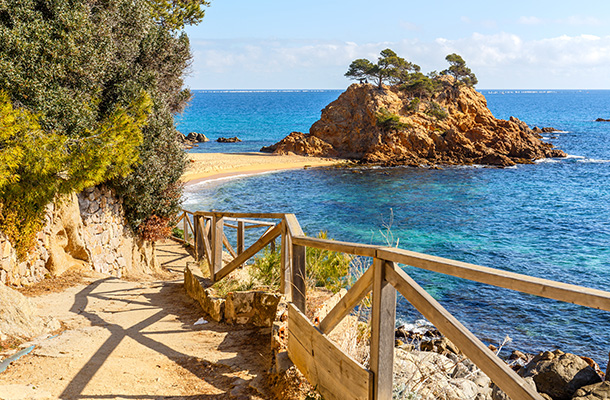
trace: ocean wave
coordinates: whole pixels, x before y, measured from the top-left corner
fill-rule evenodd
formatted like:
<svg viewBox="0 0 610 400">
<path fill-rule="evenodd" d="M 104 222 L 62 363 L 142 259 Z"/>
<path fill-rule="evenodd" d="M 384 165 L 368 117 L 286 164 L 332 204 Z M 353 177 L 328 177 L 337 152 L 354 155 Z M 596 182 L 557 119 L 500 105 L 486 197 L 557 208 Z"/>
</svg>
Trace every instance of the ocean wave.
<svg viewBox="0 0 610 400">
<path fill-rule="evenodd" d="M 256 171 L 247 173 L 232 175 L 224 176 L 212 179 L 205 179 L 198 182 L 192 183 L 187 183 L 184 191 L 196 191 L 196 188 L 198 188 L 221 182 L 233 180 L 256 175 L 264 175 L 282 171 L 270 170 L 272 171 Z"/>
<path fill-rule="evenodd" d="M 580 159 L 576 160 L 577 162 L 586 163 L 591 163 L 595 164 L 600 163 L 609 163 L 610 161 L 610 160 L 600 159 L 593 159 L 583 158 L 585 159 Z"/>
</svg>

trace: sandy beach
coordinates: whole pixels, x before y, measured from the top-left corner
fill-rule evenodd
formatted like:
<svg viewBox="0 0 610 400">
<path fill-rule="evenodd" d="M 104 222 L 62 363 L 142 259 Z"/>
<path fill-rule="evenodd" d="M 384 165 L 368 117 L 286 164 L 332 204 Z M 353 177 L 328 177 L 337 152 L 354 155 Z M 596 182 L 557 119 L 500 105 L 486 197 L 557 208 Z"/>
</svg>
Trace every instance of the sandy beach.
<svg viewBox="0 0 610 400">
<path fill-rule="evenodd" d="M 186 171 L 182 177 L 182 181 L 189 184 L 200 182 L 204 180 L 208 180 L 239 175 L 252 175 L 265 172 L 314 167 L 318 167 L 334 165 L 340 162 L 340 160 L 327 158 L 311 157 L 292 155 L 276 155 L 265 153 L 253 153 L 189 153 L 188 156 L 190 161 Z"/>
</svg>

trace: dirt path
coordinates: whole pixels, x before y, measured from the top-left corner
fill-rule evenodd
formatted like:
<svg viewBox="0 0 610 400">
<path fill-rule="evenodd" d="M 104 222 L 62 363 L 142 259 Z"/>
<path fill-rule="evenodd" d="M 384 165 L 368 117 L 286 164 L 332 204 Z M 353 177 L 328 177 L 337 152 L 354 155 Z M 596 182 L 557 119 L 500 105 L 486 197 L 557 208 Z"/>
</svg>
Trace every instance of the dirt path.
<svg viewBox="0 0 610 400">
<path fill-rule="evenodd" d="M 269 364 L 269 330 L 232 327 L 211 322 L 194 326 L 197 320 L 204 316 L 198 304 L 186 296 L 183 288 L 181 271 L 189 257 L 179 245 L 170 243 L 159 246 L 159 258 L 172 273 L 170 279 L 137 282 L 98 276 L 87 278 L 90 284 L 71 287 L 62 292 L 33 297 L 42 314 L 54 316 L 65 324 L 66 330 L 56 337 L 40 341 L 32 352 L 12 364 L 0 377 L 0 399 L 198 399 L 267 398 L 263 375 Z"/>
</svg>

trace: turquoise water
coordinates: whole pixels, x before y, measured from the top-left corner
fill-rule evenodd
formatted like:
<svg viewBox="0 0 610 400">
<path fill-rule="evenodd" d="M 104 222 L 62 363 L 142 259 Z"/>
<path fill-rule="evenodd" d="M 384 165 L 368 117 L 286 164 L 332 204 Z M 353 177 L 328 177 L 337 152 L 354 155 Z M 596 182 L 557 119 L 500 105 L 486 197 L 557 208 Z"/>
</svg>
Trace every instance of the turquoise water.
<svg viewBox="0 0 610 400">
<path fill-rule="evenodd" d="M 457 167 L 434 170 L 406 168 L 347 170 L 326 169 L 288 171 L 188 186 L 184 206 L 191 210 L 210 210 L 295 213 L 305 232 L 311 234 L 326 229 L 332 238 L 366 243 L 385 244 L 384 229 L 390 223 L 393 237 L 401 248 L 555 280 L 607 290 L 610 280 L 610 123 L 593 122 L 598 117 L 610 118 L 610 91 L 560 91 L 556 92 L 485 92 L 490 108 L 498 118 L 518 117 L 531 125 L 552 126 L 563 132 L 548 135 L 550 141 L 571 155 L 568 159 L 552 160 L 504 169 L 473 167 Z M 533 351 L 557 348 L 592 357 L 605 367 L 610 341 L 610 314 L 410 268 L 406 270 L 451 312 L 484 341 L 498 344 L 507 335 L 514 339 L 506 348 Z M 341 93 L 336 91 L 288 93 L 196 93 L 193 104 L 183 117 L 183 131 L 197 130 L 207 134 L 214 121 L 221 121 L 214 130 L 220 135 L 231 135 L 243 126 L 241 148 L 203 144 L 197 151 L 255 151 L 262 145 L 271 144 L 293 130 L 305 131 L 318 118 L 321 109 Z M 398 309 L 399 322 L 411 322 L 422 317 L 400 297 Z M 224 117 L 219 118 L 211 104 L 222 99 Z"/>
</svg>

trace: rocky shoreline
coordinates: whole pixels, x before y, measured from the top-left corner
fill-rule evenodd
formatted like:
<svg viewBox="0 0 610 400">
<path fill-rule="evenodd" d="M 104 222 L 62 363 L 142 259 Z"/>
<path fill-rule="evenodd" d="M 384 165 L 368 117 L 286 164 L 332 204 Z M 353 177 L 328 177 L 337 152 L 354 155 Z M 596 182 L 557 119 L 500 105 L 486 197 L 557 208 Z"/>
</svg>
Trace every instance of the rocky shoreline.
<svg viewBox="0 0 610 400">
<path fill-rule="evenodd" d="M 361 163 L 388 166 L 402 165 L 421 166 L 482 164 L 503 167 L 532 162 L 538 159 L 567 156 L 564 152 L 541 140 L 541 134 L 557 130 L 553 128 L 532 128 L 515 117 L 505 120 L 495 118 L 489 110 L 484 96 L 471 87 L 454 85 L 450 77 L 439 78 L 442 89 L 430 96 L 416 97 L 396 86 L 384 86 L 380 89 L 370 84 L 353 84 L 336 100 L 323 109 L 321 118 L 311 126 L 309 133 L 293 132 L 279 142 L 260 151 L 278 154 L 292 154 L 350 159 Z"/>
<path fill-rule="evenodd" d="M 508 396 L 500 389 L 468 359 L 460 351 L 453 343 L 434 328 L 418 328 L 402 326 L 396 329 L 395 334 L 396 339 L 394 392 L 397 398 L 409 398 L 414 394 L 420 399 L 439 399 L 452 400 L 465 399 L 488 400 L 509 400 Z M 557 350 L 528 354 L 515 350 L 504 361 L 547 400 L 593 400 L 610 398 L 610 382 L 593 359 Z M 489 345 L 492 351 L 499 351 L 495 346 Z"/>
</svg>

